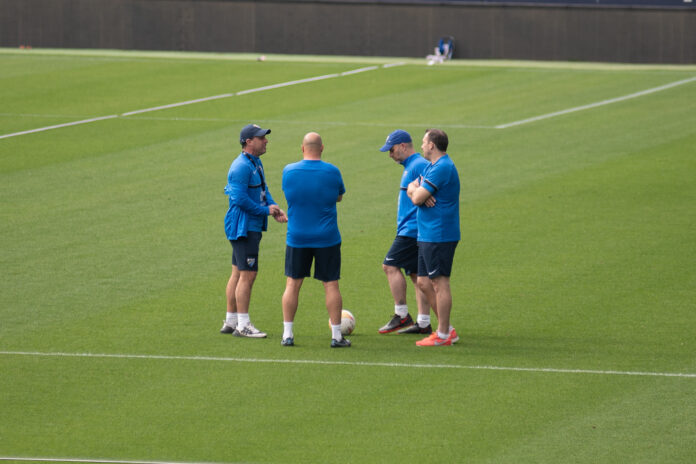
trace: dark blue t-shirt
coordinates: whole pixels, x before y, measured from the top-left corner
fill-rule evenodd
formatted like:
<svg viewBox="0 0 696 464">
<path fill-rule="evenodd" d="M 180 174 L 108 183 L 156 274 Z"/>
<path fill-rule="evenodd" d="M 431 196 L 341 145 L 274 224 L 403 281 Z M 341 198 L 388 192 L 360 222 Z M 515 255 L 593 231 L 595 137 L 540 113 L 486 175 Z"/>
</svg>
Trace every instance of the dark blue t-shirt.
<svg viewBox="0 0 696 464">
<path fill-rule="evenodd" d="M 286 166 L 283 171 L 282 186 L 288 205 L 288 222 L 286 240 L 287 245 L 298 248 L 321 248 L 333 246 L 341 243 L 341 236 L 338 228 L 336 204 L 339 196 L 345 194 L 345 187 L 339 169 L 329 163 L 319 160 L 304 160 Z"/>
</svg>

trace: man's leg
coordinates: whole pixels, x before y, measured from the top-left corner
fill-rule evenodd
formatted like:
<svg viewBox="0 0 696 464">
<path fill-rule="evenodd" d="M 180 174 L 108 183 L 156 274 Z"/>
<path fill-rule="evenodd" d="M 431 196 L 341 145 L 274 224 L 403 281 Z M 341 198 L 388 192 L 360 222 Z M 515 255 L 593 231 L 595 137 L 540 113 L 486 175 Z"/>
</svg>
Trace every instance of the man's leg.
<svg viewBox="0 0 696 464">
<path fill-rule="evenodd" d="M 438 333 L 441 338 L 445 334 L 449 337 L 450 329 L 450 316 L 452 304 L 452 298 L 450 284 L 450 278 L 445 276 L 439 276 L 432 279 L 432 283 L 435 293 L 438 311 Z"/>
<path fill-rule="evenodd" d="M 341 313 L 343 306 L 342 296 L 340 292 L 338 281 L 331 281 L 329 282 L 323 282 L 325 290 L 325 300 L 327 309 L 330 319 L 332 325 L 341 325 Z"/>
<path fill-rule="evenodd" d="M 437 303 L 432 285 L 427 285 L 425 290 L 418 285 L 417 274 L 413 272 L 410 276 L 414 286 L 416 295 L 416 299 L 418 307 L 418 315 L 430 315 L 431 308 L 435 316 L 438 317 Z"/>
<path fill-rule="evenodd" d="M 331 348 L 350 347 L 351 345 L 350 341 L 344 338 L 341 332 L 341 316 L 343 305 L 342 296 L 339 289 L 338 281 L 333 281 L 323 282 L 326 298 L 326 305 L 330 320 L 332 335 Z"/>
<path fill-rule="evenodd" d="M 235 296 L 237 312 L 239 314 L 249 314 L 249 309 L 250 301 L 253 284 L 257 275 L 257 271 L 239 271 L 239 276 L 235 291 Z"/>
<path fill-rule="evenodd" d="M 386 275 L 395 305 L 407 305 L 406 297 L 407 287 L 405 278 L 400 268 L 383 264 L 383 269 Z"/>
<path fill-rule="evenodd" d="M 284 326 L 283 334 L 281 342 L 282 346 L 294 346 L 294 336 L 293 329 L 294 319 L 298 306 L 299 293 L 304 279 L 302 278 L 296 279 L 289 277 L 287 277 L 285 290 L 282 297 L 282 307 Z"/>
<path fill-rule="evenodd" d="M 267 334 L 259 330 L 251 323 L 249 315 L 249 310 L 251 294 L 257 271 L 249 271 L 239 270 L 240 276 L 236 288 L 235 295 L 238 319 L 237 329 L 235 330 L 234 335 L 253 338 L 265 338 Z"/>
<path fill-rule="evenodd" d="M 297 310 L 299 294 L 304 278 L 296 279 L 288 277 L 286 283 L 286 287 L 282 297 L 282 309 L 284 322 L 293 322 Z"/>
<path fill-rule="evenodd" d="M 227 284 L 226 290 L 227 310 L 228 313 L 237 313 L 236 296 L 235 298 L 236 289 L 239 279 L 240 273 L 236 265 L 232 265 L 232 272 Z"/>
<path fill-rule="evenodd" d="M 224 334 L 232 334 L 235 330 L 238 322 L 236 300 L 235 294 L 237 285 L 239 278 L 239 271 L 236 265 L 232 265 L 232 271 L 226 287 L 226 317 L 220 332 Z"/>
<path fill-rule="evenodd" d="M 407 287 L 406 280 L 400 268 L 395 266 L 383 264 L 383 269 L 387 277 L 389 285 L 394 301 L 394 313 L 389 321 L 384 326 L 379 329 L 379 333 L 384 334 L 390 333 L 395 331 L 413 326 L 413 320 L 408 311 L 407 301 L 406 297 Z"/>
</svg>

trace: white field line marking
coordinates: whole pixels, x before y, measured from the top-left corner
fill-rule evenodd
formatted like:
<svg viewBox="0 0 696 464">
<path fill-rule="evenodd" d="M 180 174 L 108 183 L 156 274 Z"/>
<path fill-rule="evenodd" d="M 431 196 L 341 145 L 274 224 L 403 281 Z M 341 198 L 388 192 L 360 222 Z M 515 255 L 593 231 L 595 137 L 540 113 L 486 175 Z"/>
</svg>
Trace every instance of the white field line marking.
<svg viewBox="0 0 696 464">
<path fill-rule="evenodd" d="M 548 373 L 638 376 L 696 378 L 696 373 L 675 373 L 653 372 L 606 370 L 568 369 L 523 367 L 488 366 L 472 365 L 440 364 L 402 363 L 346 361 L 299 360 L 281 359 L 244 358 L 226 357 L 156 355 L 128 354 L 73 353 L 59 352 L 34 352 L 12 351 L 0 351 L 0 355 L 17 356 L 66 357 L 133 359 L 164 360 L 209 361 L 284 364 L 299 364 L 345 366 L 376 367 L 394 367 L 436 369 L 456 369 Z"/>
<path fill-rule="evenodd" d="M 158 461 L 125 460 L 105 459 L 73 458 L 62 458 L 40 457 L 19 457 L 1 456 L 0 461 L 16 461 L 39 462 L 59 462 L 82 463 L 93 463 L 116 464 L 221 464 L 223 463 L 200 462 L 180 462 Z"/>
<path fill-rule="evenodd" d="M 182 102 L 164 105 L 145 109 L 137 110 L 121 114 L 121 116 L 128 116 L 165 109 L 188 105 L 202 102 L 225 98 L 231 97 L 235 95 L 234 93 L 223 94 L 214 96 L 196 99 Z"/>
<path fill-rule="evenodd" d="M 555 117 L 575 112 L 615 103 L 647 95 L 675 87 L 681 85 L 696 81 L 696 77 L 682 80 L 623 96 L 605 100 L 577 107 L 567 109 L 534 117 L 495 126 L 496 129 L 504 129 L 525 124 Z"/>
<path fill-rule="evenodd" d="M 408 64 L 405 62 L 397 62 L 395 63 L 388 63 L 383 65 L 384 68 L 389 68 L 398 66 L 402 66 Z"/>
<path fill-rule="evenodd" d="M 367 71 L 377 70 L 381 66 L 371 66 L 343 72 L 338 74 L 331 74 L 307 78 L 245 90 L 234 93 L 229 93 L 196 99 L 128 112 L 117 115 L 112 115 L 99 117 L 50 126 L 24 131 L 8 134 L 0 135 L 0 139 L 40 132 L 65 127 L 78 125 L 112 118 L 123 117 L 166 109 L 189 105 L 197 103 L 243 95 L 300 84 L 338 77 L 346 76 Z M 383 68 L 388 65 L 382 65 Z"/>
<path fill-rule="evenodd" d="M 235 94 L 237 95 L 243 95 L 251 93 L 274 89 L 293 85 L 322 80 L 332 78 L 339 77 L 344 74 L 329 74 L 327 75 L 319 76 L 303 79 L 281 83 L 247 90 L 240 91 Z"/>
<path fill-rule="evenodd" d="M 55 129 L 71 126 L 79 125 L 98 121 L 116 118 L 119 116 L 117 115 L 107 115 L 109 116 L 104 116 L 66 123 L 44 127 L 10 134 L 0 135 L 0 139 L 2 139 L 16 136 L 40 132 Z"/>
</svg>

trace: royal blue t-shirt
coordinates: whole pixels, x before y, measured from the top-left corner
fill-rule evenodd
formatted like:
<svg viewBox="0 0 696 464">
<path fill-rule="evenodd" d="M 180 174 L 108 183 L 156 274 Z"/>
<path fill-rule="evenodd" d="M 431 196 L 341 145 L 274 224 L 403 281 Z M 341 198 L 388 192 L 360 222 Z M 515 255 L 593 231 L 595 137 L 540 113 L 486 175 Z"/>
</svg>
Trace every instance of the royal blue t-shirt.
<svg viewBox="0 0 696 464">
<path fill-rule="evenodd" d="M 460 185 L 458 172 L 454 164 L 448 155 L 444 155 L 436 163 L 428 165 L 424 171 L 421 182 L 421 186 L 427 189 L 435 199 L 437 203 L 432 207 L 428 207 L 424 204 L 418 207 L 418 241 L 429 242 L 454 242 L 460 240 L 459 210 L 459 201 Z"/>
<path fill-rule="evenodd" d="M 338 168 L 329 163 L 319 160 L 303 160 L 286 166 L 283 171 L 282 186 L 288 205 L 288 220 L 286 240 L 287 245 L 298 248 L 321 248 L 333 246 L 341 243 L 341 236 L 338 228 L 336 203 L 339 196 L 345 194 L 345 188 L 341 174 Z"/>
<path fill-rule="evenodd" d="M 424 170 L 430 163 L 419 154 L 417 153 L 412 155 L 401 163 L 404 167 L 400 185 L 400 192 L 398 197 L 397 218 L 397 236 L 403 236 L 417 238 L 418 233 L 417 214 L 418 208 L 412 202 L 407 193 L 407 188 L 410 183 L 421 176 Z"/>
</svg>

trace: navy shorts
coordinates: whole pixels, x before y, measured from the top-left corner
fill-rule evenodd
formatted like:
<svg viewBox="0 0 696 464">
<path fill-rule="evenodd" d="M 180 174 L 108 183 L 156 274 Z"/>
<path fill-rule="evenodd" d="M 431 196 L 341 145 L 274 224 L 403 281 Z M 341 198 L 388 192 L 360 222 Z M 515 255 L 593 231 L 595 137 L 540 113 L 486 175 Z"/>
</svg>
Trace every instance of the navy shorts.
<svg viewBox="0 0 696 464">
<path fill-rule="evenodd" d="M 418 276 L 427 276 L 431 279 L 440 276 L 450 277 L 455 250 L 458 242 L 444 242 L 440 243 L 426 242 L 418 242 Z"/>
<path fill-rule="evenodd" d="M 418 243 L 416 238 L 404 236 L 397 236 L 394 240 L 392 245 L 387 254 L 383 262 L 384 265 L 392 266 L 404 269 L 407 274 L 413 274 L 417 272 L 418 268 Z"/>
<path fill-rule="evenodd" d="M 240 271 L 258 271 L 258 263 L 259 247 L 262 236 L 262 232 L 247 231 L 247 237 L 241 237 L 236 240 L 229 240 L 233 248 L 232 259 L 232 264 L 237 267 Z"/>
<path fill-rule="evenodd" d="M 314 278 L 324 282 L 337 281 L 340 277 L 341 258 L 340 243 L 331 247 L 319 248 L 297 248 L 286 245 L 285 272 L 285 276 L 295 279 L 299 279 L 309 277 L 312 264 L 314 260 Z"/>
</svg>

